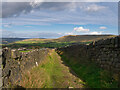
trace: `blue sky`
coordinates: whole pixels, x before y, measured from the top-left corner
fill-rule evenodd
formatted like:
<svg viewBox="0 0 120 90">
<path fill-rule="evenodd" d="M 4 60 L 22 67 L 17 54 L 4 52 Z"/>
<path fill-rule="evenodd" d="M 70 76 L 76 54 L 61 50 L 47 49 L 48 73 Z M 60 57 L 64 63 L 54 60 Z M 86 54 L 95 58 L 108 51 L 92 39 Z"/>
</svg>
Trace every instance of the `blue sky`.
<svg viewBox="0 0 120 90">
<path fill-rule="evenodd" d="M 2 14 L 2 25 L 3 37 L 10 37 L 29 38 L 57 38 L 66 35 L 83 35 L 90 34 L 88 35 L 96 34 L 94 35 L 109 34 L 113 34 L 117 35 L 118 33 L 118 3 L 116 2 L 69 2 L 43 2 L 45 3 L 40 2 L 36 3 L 32 2 L 33 3 L 27 2 L 5 2 L 3 3 Z"/>
</svg>

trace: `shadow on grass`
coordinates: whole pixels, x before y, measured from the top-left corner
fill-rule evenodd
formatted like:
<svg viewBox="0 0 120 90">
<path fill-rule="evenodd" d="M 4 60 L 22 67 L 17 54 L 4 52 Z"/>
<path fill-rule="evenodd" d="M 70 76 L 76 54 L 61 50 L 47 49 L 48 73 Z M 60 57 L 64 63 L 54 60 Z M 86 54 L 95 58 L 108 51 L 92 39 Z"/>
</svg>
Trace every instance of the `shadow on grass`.
<svg viewBox="0 0 120 90">
<path fill-rule="evenodd" d="M 25 90 L 27 89 L 23 87 L 18 85 L 15 85 L 15 86 L 8 88 L 3 88 L 0 90 Z"/>
<path fill-rule="evenodd" d="M 17 85 L 16 85 L 14 89 L 12 90 L 25 90 L 27 89 L 21 86 Z"/>
</svg>

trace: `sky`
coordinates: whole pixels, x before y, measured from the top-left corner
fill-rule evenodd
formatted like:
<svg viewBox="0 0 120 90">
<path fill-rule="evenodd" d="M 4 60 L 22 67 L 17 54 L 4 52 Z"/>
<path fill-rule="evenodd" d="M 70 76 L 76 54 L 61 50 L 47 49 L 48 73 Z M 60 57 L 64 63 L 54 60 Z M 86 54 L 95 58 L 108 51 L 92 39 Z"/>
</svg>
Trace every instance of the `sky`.
<svg viewBox="0 0 120 90">
<path fill-rule="evenodd" d="M 2 27 L 0 29 L 2 29 L 2 37 L 11 38 L 57 38 L 66 35 L 95 35 L 108 34 L 112 34 L 117 35 L 118 33 L 118 3 L 116 2 L 36 2 L 32 1 L 34 2 L 3 2 L 2 5 L 2 22 L 0 22 L 2 25 Z"/>
</svg>

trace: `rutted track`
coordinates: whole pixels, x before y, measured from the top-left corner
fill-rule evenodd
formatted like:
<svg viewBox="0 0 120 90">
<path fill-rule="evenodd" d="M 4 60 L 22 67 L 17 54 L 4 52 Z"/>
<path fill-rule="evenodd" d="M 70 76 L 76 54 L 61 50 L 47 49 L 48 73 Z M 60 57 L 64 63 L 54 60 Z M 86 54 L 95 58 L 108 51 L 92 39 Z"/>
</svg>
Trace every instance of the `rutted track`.
<svg viewBox="0 0 120 90">
<path fill-rule="evenodd" d="M 84 87 L 84 85 L 85 83 L 77 77 L 71 73 L 69 67 L 65 66 L 61 60 L 60 56 L 56 53 L 54 49 L 53 49 L 46 58 L 47 59 L 42 61 L 44 62 L 40 62 L 42 63 L 38 65 L 40 66 L 34 68 L 28 72 L 27 71 L 25 75 L 23 75 L 23 80 L 21 82 L 21 86 L 27 88 L 31 88 L 35 87 L 40 88 L 80 88 Z"/>
</svg>

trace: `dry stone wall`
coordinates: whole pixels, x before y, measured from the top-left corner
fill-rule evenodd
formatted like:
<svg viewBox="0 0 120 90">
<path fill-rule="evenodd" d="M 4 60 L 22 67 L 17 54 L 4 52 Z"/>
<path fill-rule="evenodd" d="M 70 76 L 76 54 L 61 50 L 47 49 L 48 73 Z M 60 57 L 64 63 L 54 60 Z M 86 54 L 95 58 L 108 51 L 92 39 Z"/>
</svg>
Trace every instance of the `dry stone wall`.
<svg viewBox="0 0 120 90">
<path fill-rule="evenodd" d="M 92 61 L 96 62 L 99 66 L 107 70 L 113 71 L 115 73 L 120 73 L 120 38 L 118 35 L 118 37 L 106 39 L 107 40 L 102 40 L 92 43 L 88 46 L 88 52 Z"/>
<path fill-rule="evenodd" d="M 2 58 L 3 70 L 2 68 L 3 87 L 7 87 L 9 84 L 14 85 L 17 83 L 18 85 L 19 83 L 22 78 L 22 74 L 29 70 L 30 69 L 34 67 L 39 65 L 41 61 L 45 59 L 45 58 L 48 54 L 49 53 L 49 49 L 39 49 L 31 50 L 27 52 L 21 52 L 17 50 L 19 49 L 13 49 L 5 48 L 4 50 L 3 48 Z"/>
<path fill-rule="evenodd" d="M 69 56 L 74 58 L 74 57 L 78 58 L 76 59 L 79 60 L 80 63 L 85 62 L 87 62 L 87 60 L 95 63 L 100 67 L 113 73 L 116 75 L 117 75 L 118 80 L 120 80 L 120 36 L 116 36 L 118 37 L 115 37 L 103 40 L 104 39 L 94 42 L 93 42 L 89 45 L 78 45 L 70 46 L 62 48 L 58 48 L 56 51 L 59 53 L 62 52 L 68 56 L 67 58 L 69 58 Z"/>
</svg>

